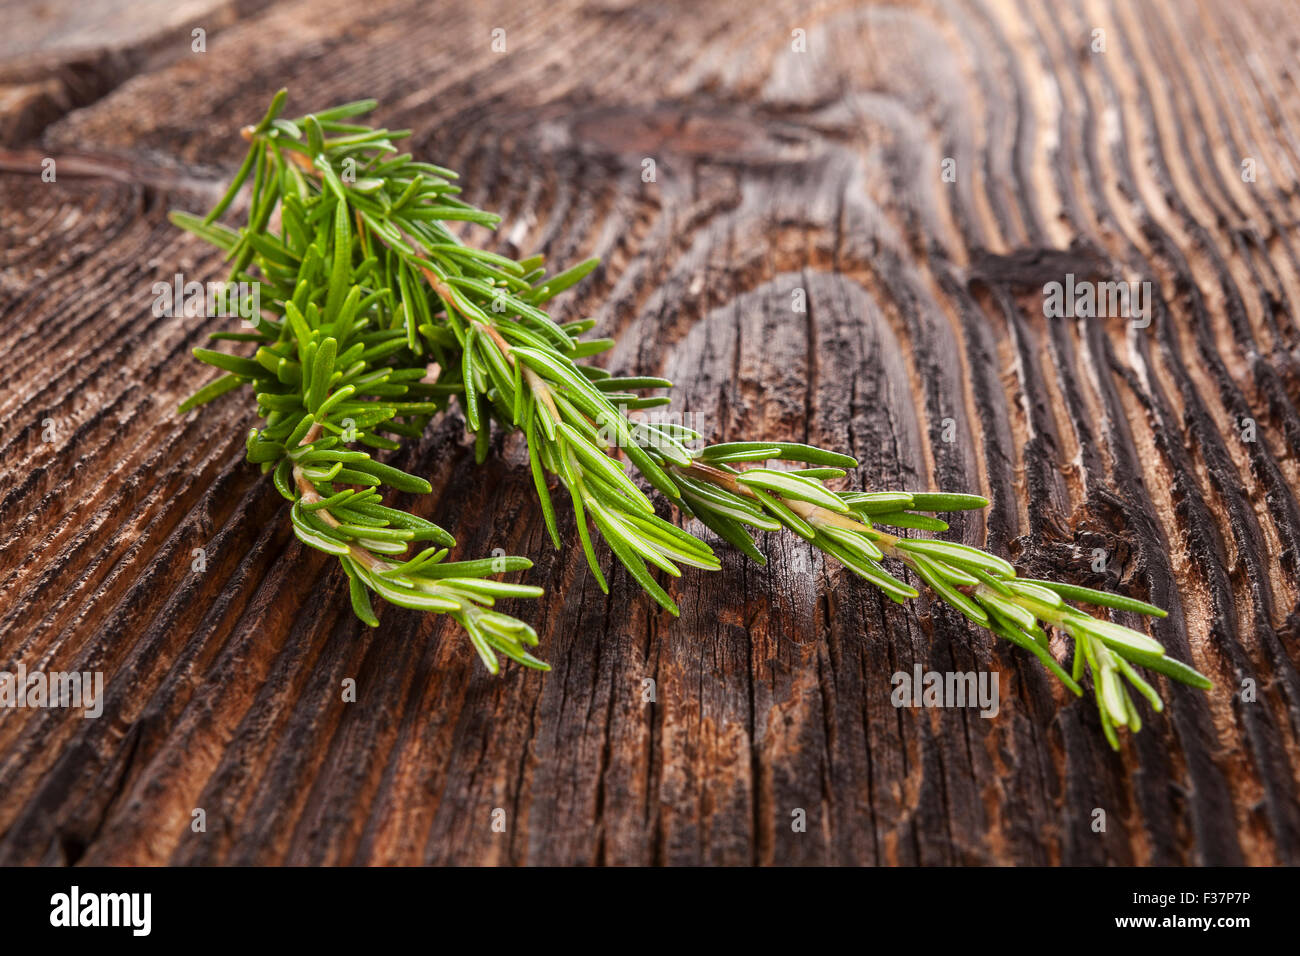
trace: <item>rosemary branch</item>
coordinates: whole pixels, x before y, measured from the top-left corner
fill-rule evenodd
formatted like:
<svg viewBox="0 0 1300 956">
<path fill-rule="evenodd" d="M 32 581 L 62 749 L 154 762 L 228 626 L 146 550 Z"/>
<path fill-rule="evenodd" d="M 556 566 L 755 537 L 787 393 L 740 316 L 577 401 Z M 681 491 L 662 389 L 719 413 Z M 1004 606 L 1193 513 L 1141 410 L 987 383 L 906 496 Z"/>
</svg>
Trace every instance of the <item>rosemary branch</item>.
<svg viewBox="0 0 1300 956">
<path fill-rule="evenodd" d="M 608 590 L 590 533 L 593 526 L 631 576 L 668 612 L 679 611 L 650 568 L 680 577 L 680 565 L 716 571 L 721 564 L 708 543 L 663 518 L 628 468 L 681 512 L 761 564 L 766 560 L 751 534 L 789 530 L 900 603 L 920 593 L 882 563 L 895 562 L 968 619 L 1029 652 L 1076 696 L 1090 673 L 1104 734 L 1118 748 L 1117 728 L 1142 726 L 1130 689 L 1161 711 L 1161 699 L 1136 665 L 1203 689 L 1211 683 L 1144 633 L 1079 611 L 1069 601 L 1162 618 L 1166 612 L 1143 601 L 1068 584 L 1021 578 L 1003 558 L 960 543 L 892 534 L 881 526 L 942 533 L 949 526 L 933 513 L 987 507 L 984 497 L 957 493 L 836 491 L 827 486 L 858 466 L 850 456 L 802 444 L 758 441 L 704 445 L 704 435 L 675 423 L 635 421 L 629 413 L 669 403 L 665 378 L 615 375 L 583 360 L 613 346 L 611 340 L 584 338 L 595 320 L 556 324 L 541 306 L 593 270 L 594 259 L 547 278 L 540 256 L 519 261 L 464 244 L 445 224 L 458 221 L 494 226 L 499 219 L 460 200 L 454 172 L 399 154 L 393 142 L 410 134 L 348 122 L 376 105 L 366 100 L 290 120 L 280 118 L 286 95 L 281 90 L 260 123 L 242 130 L 250 151 L 224 196 L 204 219 L 176 211 L 172 221 L 227 251 L 233 281 L 256 281 L 271 294 L 251 333 L 218 333 L 213 337 L 256 342 L 253 359 L 197 348 L 196 356 L 228 373 L 181 405 L 184 412 L 244 383 L 252 385 L 266 426 L 249 434 L 248 459 L 273 472 L 300 540 L 338 557 L 349 579 L 353 606 L 360 619 L 376 626 L 369 591 L 400 605 L 452 615 L 464 628 L 488 667 L 496 672 L 498 651 L 531 667 L 546 667 L 524 649 L 538 644 L 531 627 L 491 608 L 495 597 L 536 597 L 542 590 L 488 579 L 489 572 L 527 569 L 527 558 L 446 562 L 451 535 L 420 517 L 381 505 L 378 485 L 427 493 L 429 484 L 348 447 L 398 448 L 455 398 L 483 462 L 494 427 L 522 432 L 545 524 L 557 549 L 562 542 L 550 491 L 552 479 L 568 492 L 587 564 L 602 589 Z M 248 221 L 237 231 L 217 224 L 251 176 Z M 1052 656 L 1047 631 L 1053 628 L 1073 639 L 1070 671 Z M 418 540 L 437 544 L 407 559 L 408 545 Z"/>
</svg>

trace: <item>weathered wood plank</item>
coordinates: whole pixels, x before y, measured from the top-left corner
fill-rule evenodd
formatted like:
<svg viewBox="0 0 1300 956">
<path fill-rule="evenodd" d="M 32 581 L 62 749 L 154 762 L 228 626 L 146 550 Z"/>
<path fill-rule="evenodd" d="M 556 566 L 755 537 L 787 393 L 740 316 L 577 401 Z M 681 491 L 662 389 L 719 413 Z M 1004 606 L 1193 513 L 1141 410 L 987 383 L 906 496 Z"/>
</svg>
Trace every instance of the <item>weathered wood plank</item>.
<svg viewBox="0 0 1300 956">
<path fill-rule="evenodd" d="M 130 16 L 88 48 L 76 19 L 0 53 L 0 222 L 0 326 L 6 346 L 0 404 L 0 669 L 103 670 L 107 683 L 104 716 L 0 709 L 0 861 L 116 863 L 1300 863 L 1300 574 L 1300 346 L 1297 238 L 1300 96 L 1283 74 L 1300 29 L 1284 4 L 986 0 L 891 4 L 419 3 L 415 1 L 176 5 L 154 24 Z M 167 225 L 168 207 L 205 208 L 242 153 L 236 131 L 284 84 L 297 111 L 375 95 L 384 125 L 413 128 L 416 152 L 462 170 L 468 197 L 505 215 L 494 244 L 567 262 L 598 253 L 606 264 L 558 307 L 620 338 L 609 367 L 674 378 L 678 407 L 719 440 L 766 437 L 822 443 L 857 455 L 862 486 L 971 489 L 993 499 L 988 515 L 958 518 L 949 535 L 1008 555 L 1030 574 L 1128 590 L 1171 609 L 1151 633 L 1217 682 L 1210 694 L 1163 686 L 1167 707 L 1116 755 L 1105 746 L 1091 702 L 1073 700 L 1024 655 L 924 599 L 898 608 L 791 537 L 765 536 L 766 569 L 727 553 L 721 572 L 671 582 L 682 618 L 663 615 L 611 560 L 607 598 L 587 573 L 564 508 L 565 551 L 550 551 L 517 436 L 477 469 L 454 412 L 399 458 L 435 486 L 415 507 L 456 532 L 464 554 L 529 553 L 547 598 L 513 609 L 537 625 L 551 673 L 483 674 L 466 640 L 444 621 L 384 606 L 378 632 L 354 621 L 337 568 L 293 539 L 278 494 L 241 457 L 252 410 L 237 394 L 187 417 L 173 411 L 203 374 L 188 355 L 218 321 L 150 316 L 153 281 L 218 275 L 218 258 Z M 1156 290 L 1153 324 L 1045 318 L 1042 287 L 1065 277 L 1150 280 Z M 890 676 L 923 669 L 997 672 L 1001 711 L 895 709 Z M 190 27 L 211 20 L 206 54 L 187 53 Z M 57 159 L 57 182 L 40 181 L 42 158 Z M 193 809 L 207 811 L 207 833 L 190 831 Z"/>
</svg>

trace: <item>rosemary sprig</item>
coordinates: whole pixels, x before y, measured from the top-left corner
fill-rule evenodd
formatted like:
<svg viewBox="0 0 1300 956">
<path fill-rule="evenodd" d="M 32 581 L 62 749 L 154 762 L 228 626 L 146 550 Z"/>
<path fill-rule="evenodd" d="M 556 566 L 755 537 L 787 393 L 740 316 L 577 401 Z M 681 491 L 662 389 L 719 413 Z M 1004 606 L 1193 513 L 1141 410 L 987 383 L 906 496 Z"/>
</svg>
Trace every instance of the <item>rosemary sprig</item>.
<svg viewBox="0 0 1300 956">
<path fill-rule="evenodd" d="M 290 520 L 296 536 L 307 545 L 337 557 L 348 578 L 353 609 L 362 621 L 377 627 L 369 592 L 401 606 L 451 615 L 464 628 L 489 670 L 499 671 L 497 651 L 529 667 L 547 668 L 527 651 L 539 641 L 527 623 L 491 609 L 496 598 L 540 596 L 541 588 L 491 580 L 490 574 L 531 568 L 528 558 L 505 556 L 471 561 L 446 561 L 455 539 L 437 524 L 382 503 L 380 487 L 423 494 L 432 490 L 426 480 L 380 462 L 351 445 L 362 444 L 381 449 L 400 447 L 389 435 L 419 436 L 431 416 L 447 404 L 423 365 L 412 360 L 403 325 L 393 322 L 392 289 L 375 257 L 352 261 L 353 243 L 344 203 L 311 202 L 306 191 L 283 191 L 280 234 L 261 231 L 269 220 L 272 186 L 293 167 L 272 167 L 283 155 L 277 142 L 270 149 L 255 146 L 225 197 L 205 220 L 175 211 L 172 221 L 222 248 L 235 262 L 231 279 L 256 281 L 243 270 L 255 261 L 263 288 L 271 291 L 270 309 L 254 316 L 254 332 L 214 334 L 213 338 L 252 341 L 257 347 L 252 359 L 201 348 L 194 350 L 197 358 L 226 372 L 179 406 L 183 413 L 245 383 L 251 386 L 265 426 L 249 431 L 246 458 L 273 473 L 275 486 L 290 503 Z M 238 234 L 212 221 L 231 203 L 248 171 L 256 171 L 250 225 Z M 256 142 L 268 130 L 289 128 L 275 117 L 282 95 L 250 137 Z M 416 543 L 431 545 L 408 557 L 407 552 Z"/>
<path fill-rule="evenodd" d="M 659 377 L 617 377 L 583 360 L 614 344 L 584 337 L 595 321 L 556 324 L 541 306 L 596 267 L 593 259 L 548 279 L 540 256 L 520 261 L 465 245 L 445 224 L 459 221 L 494 226 L 499 220 L 459 199 L 454 172 L 398 153 L 394 142 L 409 134 L 349 123 L 376 104 L 365 100 L 289 121 L 280 117 L 286 95 L 281 91 L 260 123 L 244 130 L 250 151 L 227 192 L 205 219 L 174 212 L 173 221 L 227 251 L 233 281 L 260 281 L 270 305 L 251 334 L 218 336 L 253 340 L 259 347 L 251 360 L 202 349 L 195 354 L 228 373 L 181 406 L 185 411 L 245 382 L 252 385 L 267 425 L 249 435 L 249 459 L 274 472 L 297 534 L 308 545 L 337 555 L 350 579 L 354 609 L 374 625 L 369 590 L 396 604 L 454 615 L 494 672 L 497 650 L 529 666 L 544 666 L 523 648 L 538 643 L 531 627 L 488 608 L 496 596 L 535 596 L 540 590 L 485 579 L 489 571 L 527 568 L 525 558 L 445 563 L 450 536 L 433 524 L 380 504 L 379 486 L 428 492 L 427 483 L 346 448 L 354 441 L 385 450 L 419 434 L 454 395 L 475 438 L 476 460 L 486 458 L 493 426 L 522 432 L 545 521 L 556 548 L 561 542 L 548 479 L 565 487 L 575 512 L 581 545 L 597 583 L 608 592 L 589 530 L 594 527 L 634 579 L 673 615 L 679 611 L 650 568 L 678 577 L 681 565 L 713 570 L 721 566 L 709 544 L 661 517 L 627 466 L 675 506 L 756 561 L 766 563 L 751 532 L 791 530 L 900 603 L 919 593 L 882 563 L 893 560 L 965 617 L 1031 653 L 1075 695 L 1090 672 L 1104 733 L 1118 749 L 1117 728 L 1141 729 L 1130 688 L 1161 710 L 1161 700 L 1135 664 L 1203 689 L 1211 683 L 1142 632 L 1075 610 L 1065 599 L 1162 618 L 1166 612 L 1145 602 L 1070 585 L 1018 578 L 1008 561 L 959 543 L 889 534 L 881 526 L 939 532 L 949 527 L 932 513 L 985 507 L 982 496 L 946 493 L 833 491 L 827 485 L 858 465 L 849 455 L 785 442 L 735 442 L 701 447 L 703 436 L 678 424 L 634 421 L 629 413 L 669 402 L 642 392 L 672 387 Z M 216 223 L 251 177 L 247 224 L 236 232 Z M 1048 648 L 1050 627 L 1073 638 L 1073 664 L 1067 673 Z M 404 558 L 414 540 L 441 544 Z"/>
</svg>

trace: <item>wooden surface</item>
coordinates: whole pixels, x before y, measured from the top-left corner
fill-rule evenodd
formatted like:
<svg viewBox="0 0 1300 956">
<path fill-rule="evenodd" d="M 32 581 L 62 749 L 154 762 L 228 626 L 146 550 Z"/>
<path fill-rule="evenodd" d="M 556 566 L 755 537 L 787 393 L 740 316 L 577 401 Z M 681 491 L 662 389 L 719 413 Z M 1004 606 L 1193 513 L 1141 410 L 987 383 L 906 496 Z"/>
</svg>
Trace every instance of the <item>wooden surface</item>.
<svg viewBox="0 0 1300 956">
<path fill-rule="evenodd" d="M 1300 24 L 1287 1 L 967 0 L 892 3 L 425 3 L 414 0 L 209 3 L 128 5 L 97 19 L 56 1 L 12 11 L 0 74 L 0 342 L 0 669 L 103 671 L 108 685 L 101 719 L 55 709 L 0 711 L 0 863 L 1002 863 L 1300 863 L 1300 616 L 1297 612 L 1300 449 L 1300 97 L 1295 70 Z M 722 573 L 689 572 L 671 587 L 683 616 L 662 614 L 618 568 L 606 598 L 586 572 L 567 511 L 563 553 L 550 550 L 517 438 L 477 470 L 454 412 L 400 460 L 435 486 L 415 506 L 456 533 L 464 554 L 529 553 L 547 598 L 511 607 L 537 625 L 552 672 L 488 676 L 448 621 L 385 605 L 377 632 L 354 620 L 338 566 L 295 542 L 279 495 L 241 456 L 251 402 L 236 394 L 183 418 L 174 407 L 207 374 L 188 354 L 221 320 L 151 317 L 153 282 L 220 275 L 218 256 L 166 224 L 167 208 L 206 209 L 242 156 L 238 132 L 284 84 L 294 113 L 374 95 L 383 124 L 413 128 L 416 153 L 462 170 L 469 198 L 505 215 L 494 245 L 569 263 L 599 253 L 606 265 L 558 307 L 620 337 L 610 368 L 676 379 L 679 405 L 718 439 L 805 439 L 858 455 L 860 485 L 981 491 L 994 501 L 986 518 L 958 519 L 949 535 L 1008 555 L 1029 573 L 1126 589 L 1171 609 L 1151 633 L 1217 682 L 1206 695 L 1161 683 L 1168 706 L 1116 755 L 1105 746 L 1092 702 L 1072 700 L 1024 654 L 921 599 L 901 609 L 789 537 L 769 537 L 767 570 L 727 552 Z M 1044 319 L 1041 286 L 1065 276 L 1153 281 L 1158 301 L 1149 330 L 1115 319 Z M 1002 711 L 894 709 L 890 677 L 919 663 L 927 670 L 996 670 Z M 56 158 L 57 182 L 40 181 L 41 158 Z M 192 28 L 207 29 L 206 53 L 191 52 Z M 807 290 L 808 312 L 791 312 L 794 288 Z M 491 50 L 493 28 L 506 29 L 507 53 Z M 643 158 L 656 159 L 657 182 L 641 181 Z"/>
</svg>

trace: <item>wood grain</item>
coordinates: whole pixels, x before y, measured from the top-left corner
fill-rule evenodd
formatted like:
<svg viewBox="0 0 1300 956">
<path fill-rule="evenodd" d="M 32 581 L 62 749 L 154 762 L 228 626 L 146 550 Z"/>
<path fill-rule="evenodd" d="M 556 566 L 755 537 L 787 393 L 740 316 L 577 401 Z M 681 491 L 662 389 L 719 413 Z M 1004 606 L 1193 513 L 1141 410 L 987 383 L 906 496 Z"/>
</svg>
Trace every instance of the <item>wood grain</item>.
<svg viewBox="0 0 1300 956">
<path fill-rule="evenodd" d="M 100 720 L 61 710 L 0 710 L 0 863 L 1202 864 L 1300 863 L 1300 613 L 1297 587 L 1300 534 L 1300 232 L 1300 95 L 1292 69 L 1300 25 L 1285 1 L 915 0 L 899 3 L 444 3 L 289 0 L 267 4 L 199 3 L 160 17 L 126 3 L 99 38 L 62 8 L 0 67 L 0 330 L 0 669 L 103 671 L 108 686 Z M 153 282 L 219 275 L 219 258 L 166 223 L 167 208 L 205 209 L 241 158 L 237 130 L 288 85 L 293 113 L 374 95 L 382 124 L 413 128 L 415 152 L 462 170 L 468 198 L 505 216 L 489 246 L 569 263 L 596 253 L 605 265 L 558 307 L 619 338 L 609 368 L 674 378 L 680 407 L 719 440 L 777 437 L 850 450 L 861 487 L 947 488 L 988 494 L 990 511 L 956 521 L 949 535 L 1011 557 L 1029 574 L 1125 590 L 1171 609 L 1151 633 L 1216 681 L 1205 695 L 1161 682 L 1167 708 L 1113 755 L 1089 701 L 1072 699 L 1023 654 L 924 599 L 899 608 L 790 537 L 766 536 L 767 569 L 727 552 L 720 574 L 689 573 L 671 584 L 682 618 L 662 614 L 611 561 L 609 597 L 593 584 L 563 511 L 564 552 L 550 550 L 517 436 L 477 469 L 454 412 L 396 461 L 429 477 L 435 492 L 409 503 L 456 533 L 463 554 L 528 553 L 546 598 L 510 608 L 536 625 L 552 672 L 487 675 L 449 622 L 388 606 L 373 632 L 353 619 L 338 567 L 296 543 L 275 489 L 241 458 L 251 407 L 237 394 L 183 417 L 174 408 L 205 374 L 188 354 L 220 320 L 151 317 Z M 1044 318 L 1042 286 L 1065 276 L 1153 282 L 1153 324 Z M 1002 711 L 894 709 L 890 677 L 918 663 L 928 670 L 996 670 Z M 191 53 L 191 26 L 208 24 L 207 52 Z M 42 158 L 57 160 L 57 182 L 41 182 Z M 493 28 L 506 29 L 507 53 L 491 50 Z"/>
</svg>

